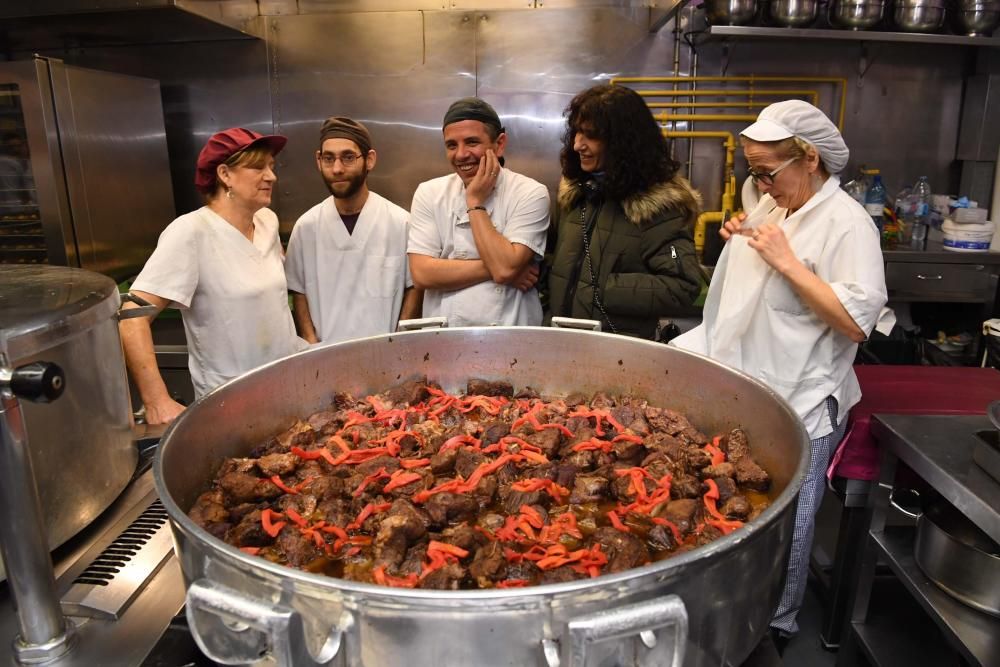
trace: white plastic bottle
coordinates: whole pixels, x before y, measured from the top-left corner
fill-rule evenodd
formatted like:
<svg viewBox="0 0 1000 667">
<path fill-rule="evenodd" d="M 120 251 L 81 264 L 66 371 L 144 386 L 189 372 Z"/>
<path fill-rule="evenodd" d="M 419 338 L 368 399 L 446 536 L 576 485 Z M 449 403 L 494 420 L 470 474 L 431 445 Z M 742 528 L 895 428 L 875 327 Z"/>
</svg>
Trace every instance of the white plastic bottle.
<svg viewBox="0 0 1000 667">
<path fill-rule="evenodd" d="M 917 198 L 917 210 L 914 220 L 911 238 L 911 247 L 914 249 L 923 250 L 926 244 L 927 232 L 929 221 L 931 200 L 932 194 L 931 187 L 926 176 L 920 176 L 912 191 Z"/>
</svg>

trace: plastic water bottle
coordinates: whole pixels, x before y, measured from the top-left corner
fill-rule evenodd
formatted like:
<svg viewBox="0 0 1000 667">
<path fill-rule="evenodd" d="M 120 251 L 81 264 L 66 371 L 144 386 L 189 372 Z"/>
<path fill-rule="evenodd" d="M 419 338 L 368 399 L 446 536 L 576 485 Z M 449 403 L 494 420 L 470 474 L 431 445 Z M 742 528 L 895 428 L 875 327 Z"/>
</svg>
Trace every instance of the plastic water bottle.
<svg viewBox="0 0 1000 667">
<path fill-rule="evenodd" d="M 864 206 L 868 187 L 863 166 L 859 171 L 855 178 L 843 185 L 842 188 L 854 199 L 860 204 Z"/>
<path fill-rule="evenodd" d="M 886 189 L 882 183 L 880 175 L 876 173 L 873 178 L 873 183 L 866 193 L 865 202 L 865 207 L 867 211 L 872 218 L 881 236 L 883 225 L 883 212 L 886 199 Z"/>
<path fill-rule="evenodd" d="M 932 194 L 931 187 L 926 176 L 920 176 L 914 187 L 913 192 L 917 199 L 917 208 L 914 220 L 911 238 L 911 247 L 914 249 L 923 250 L 926 244 L 927 232 L 929 222 L 931 198 Z"/>
</svg>

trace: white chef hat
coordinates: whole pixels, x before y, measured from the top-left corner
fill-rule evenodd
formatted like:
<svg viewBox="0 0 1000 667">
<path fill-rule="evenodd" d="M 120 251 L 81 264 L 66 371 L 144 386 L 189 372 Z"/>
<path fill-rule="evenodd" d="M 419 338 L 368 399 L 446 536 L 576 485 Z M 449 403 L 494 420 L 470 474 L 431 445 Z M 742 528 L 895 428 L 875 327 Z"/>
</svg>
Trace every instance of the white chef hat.
<svg viewBox="0 0 1000 667">
<path fill-rule="evenodd" d="M 821 110 L 803 100 L 788 100 L 769 105 L 763 109 L 754 123 L 742 131 L 741 135 L 758 142 L 778 141 L 795 136 L 816 147 L 821 159 L 831 174 L 837 174 L 846 167 L 849 157 L 849 150 L 839 130 Z"/>
</svg>

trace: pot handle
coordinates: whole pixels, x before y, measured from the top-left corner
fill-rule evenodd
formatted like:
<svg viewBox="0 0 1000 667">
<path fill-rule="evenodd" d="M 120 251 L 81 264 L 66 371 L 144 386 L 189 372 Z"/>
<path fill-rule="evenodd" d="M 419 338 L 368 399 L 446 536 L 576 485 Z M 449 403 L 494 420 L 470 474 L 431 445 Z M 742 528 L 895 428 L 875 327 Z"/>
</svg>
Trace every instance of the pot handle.
<svg viewBox="0 0 1000 667">
<path fill-rule="evenodd" d="M 397 324 L 396 332 L 419 330 L 431 328 L 446 328 L 448 324 L 446 317 L 429 317 L 425 318 L 401 320 Z"/>
<path fill-rule="evenodd" d="M 137 317 L 150 316 L 154 316 L 158 314 L 158 308 L 144 299 L 130 292 L 120 294 L 120 306 L 117 315 L 119 320 L 129 319 Z M 126 310 L 122 308 L 127 301 L 137 304 L 140 307 Z"/>
<path fill-rule="evenodd" d="M 542 640 L 544 656 L 548 667 L 586 667 L 588 650 L 597 644 L 607 641 L 616 642 L 637 634 L 641 644 L 636 646 L 636 665 L 652 665 L 676 667 L 683 665 L 688 629 L 688 618 L 685 605 L 677 594 L 663 597 L 583 616 L 570 620 L 560 642 L 550 639 Z M 660 650 L 654 655 L 652 650 L 659 646 Z M 664 646 L 660 642 L 671 642 Z"/>
<path fill-rule="evenodd" d="M 918 506 L 922 500 L 920 494 L 916 489 L 912 489 L 903 487 L 893 487 L 890 491 L 889 498 L 889 502 L 896 510 L 909 517 L 915 519 L 919 519 L 923 514 L 922 510 L 915 512 L 903 506 L 897 502 L 896 497 L 897 491 L 904 492 L 916 496 Z"/>
<path fill-rule="evenodd" d="M 186 595 L 186 616 L 196 642 L 205 655 L 215 662 L 232 665 L 255 663 L 269 654 L 278 667 L 323 667 L 333 665 L 334 660 L 340 655 L 345 632 L 353 623 L 353 618 L 345 611 L 339 623 L 332 628 L 318 656 L 313 656 L 306 644 L 302 618 L 298 611 L 279 604 L 269 604 L 248 598 L 239 592 L 207 579 L 201 579 L 191 584 Z"/>
<path fill-rule="evenodd" d="M 563 317 L 555 316 L 551 318 L 550 325 L 554 328 L 566 328 L 597 331 L 600 332 L 602 328 L 601 322 L 597 320 Z"/>
</svg>

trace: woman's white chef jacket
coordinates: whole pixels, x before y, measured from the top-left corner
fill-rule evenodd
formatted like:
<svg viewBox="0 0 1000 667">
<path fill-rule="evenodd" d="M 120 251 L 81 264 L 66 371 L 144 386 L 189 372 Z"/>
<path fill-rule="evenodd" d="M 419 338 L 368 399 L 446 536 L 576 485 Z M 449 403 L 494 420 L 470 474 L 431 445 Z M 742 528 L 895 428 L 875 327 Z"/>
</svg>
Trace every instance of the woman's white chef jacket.
<svg viewBox="0 0 1000 667">
<path fill-rule="evenodd" d="M 297 336 L 289 307 L 281 247 L 278 236 L 278 220 L 273 211 L 265 208 L 254 214 L 254 236 L 252 242 L 207 206 L 176 218 L 160 235 L 156 249 L 133 284 L 132 289 L 157 295 L 181 310 L 188 346 L 189 366 L 196 397 L 251 369 L 306 348 L 306 342 Z"/>
<path fill-rule="evenodd" d="M 789 284 L 760 258 L 744 236 L 732 236 L 722 253 L 706 298 L 703 324 L 671 342 L 677 346 L 706 355 L 741 370 L 767 384 L 789 402 L 814 440 L 833 431 L 824 403 L 832 395 L 839 405 L 838 424 L 861 398 L 860 387 L 852 367 L 858 344 L 832 329 L 811 311 Z M 767 212 L 766 221 L 780 225 L 795 255 L 831 288 L 857 325 L 868 335 L 875 326 L 887 298 L 878 231 L 865 209 L 839 188 L 839 178 L 831 177 L 802 208 L 786 218 L 787 209 L 777 208 L 771 195 L 764 195 L 750 217 L 755 218 Z"/>
</svg>

